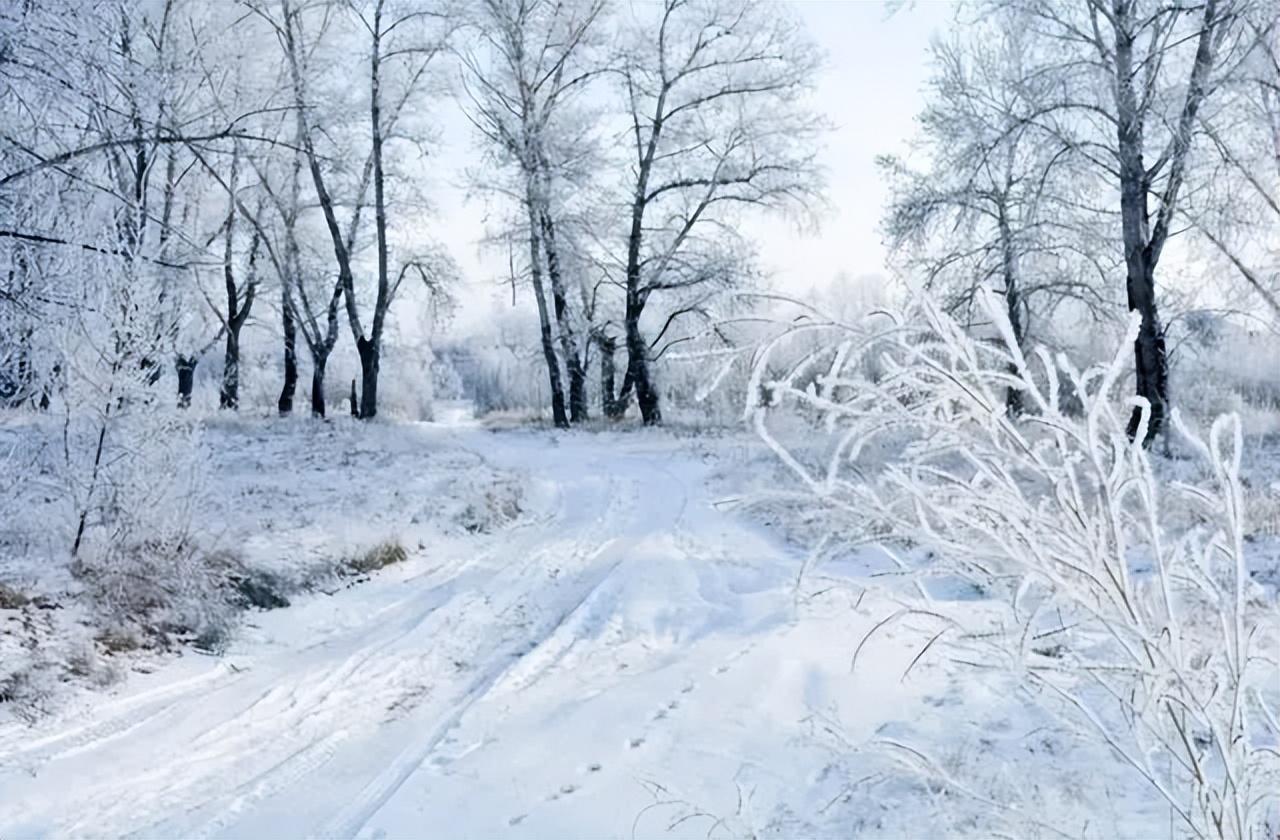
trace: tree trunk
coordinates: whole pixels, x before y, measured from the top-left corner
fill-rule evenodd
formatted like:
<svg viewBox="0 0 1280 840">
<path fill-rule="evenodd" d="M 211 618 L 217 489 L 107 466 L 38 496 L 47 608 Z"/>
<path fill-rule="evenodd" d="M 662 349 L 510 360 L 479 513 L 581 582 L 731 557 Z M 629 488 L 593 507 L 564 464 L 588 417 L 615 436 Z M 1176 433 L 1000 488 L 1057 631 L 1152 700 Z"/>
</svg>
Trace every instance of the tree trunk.
<svg viewBox="0 0 1280 840">
<path fill-rule="evenodd" d="M 313 417 L 324 418 L 326 414 L 325 389 L 325 370 L 327 363 L 327 355 L 319 356 L 313 353 L 313 370 L 311 392 L 311 408 Z"/>
<path fill-rule="evenodd" d="M 389 262 L 383 157 L 383 128 L 381 124 L 381 94 L 380 77 L 383 0 L 375 3 L 370 79 L 370 109 L 373 179 L 375 195 L 375 223 L 377 250 L 378 289 L 370 336 L 356 335 L 356 343 L 361 365 L 361 396 L 358 416 L 363 419 L 373 419 L 377 413 L 377 395 L 382 325 L 391 301 L 389 281 Z"/>
<path fill-rule="evenodd" d="M 658 395 L 651 382 L 648 361 L 648 346 L 639 328 L 639 320 L 642 310 L 642 305 L 629 294 L 626 312 L 626 337 L 628 353 L 628 377 L 633 385 L 644 425 L 660 425 L 662 421 Z"/>
<path fill-rule="evenodd" d="M 33 383 L 34 375 L 30 361 L 30 351 L 33 329 L 27 329 L 23 332 L 19 345 L 16 362 L 12 375 L 7 371 L 0 372 L 0 399 L 8 408 L 17 408 L 32 398 L 31 387 Z"/>
<path fill-rule="evenodd" d="M 282 417 L 292 413 L 298 377 L 296 342 L 296 323 L 287 296 L 287 292 L 282 292 L 282 319 L 284 358 L 284 379 L 281 393 L 278 402 L 278 412 Z"/>
<path fill-rule="evenodd" d="M 178 382 L 178 398 L 177 405 L 181 410 L 190 407 L 194 381 L 194 373 L 198 363 L 198 356 L 186 356 L 178 355 L 175 364 Z"/>
<path fill-rule="evenodd" d="M 559 365 L 554 345 L 549 315 L 544 294 L 541 270 L 541 242 L 538 222 L 533 197 L 529 195 L 527 202 L 529 221 L 530 272 L 539 317 L 542 350 L 548 373 L 553 414 L 553 424 L 559 428 L 569 428 L 569 422 L 565 408 L 565 401 Z"/>
<path fill-rule="evenodd" d="M 1155 266 L 1148 236 L 1148 178 L 1143 157 L 1143 127 L 1135 108 L 1121 107 L 1118 131 L 1120 178 L 1121 225 L 1125 256 L 1128 309 L 1140 313 L 1141 322 L 1134 348 L 1137 395 L 1148 401 L 1150 412 L 1143 443 L 1148 445 L 1162 429 L 1167 398 L 1167 364 L 1163 331 L 1158 318 L 1154 282 Z M 1138 434 L 1143 411 L 1135 407 L 1126 430 L 1132 439 Z M 1117 48 L 1122 57 L 1130 55 L 1131 43 L 1121 40 Z"/>
<path fill-rule="evenodd" d="M 359 407 L 357 416 L 363 419 L 371 419 L 377 415 L 377 397 L 380 351 L 376 343 L 361 336 L 356 342 L 361 366 L 361 383 Z"/>
<path fill-rule="evenodd" d="M 1024 330 L 1017 273 L 1017 253 L 1003 198 L 1000 200 L 998 221 L 1001 239 L 1003 276 L 1005 285 L 1005 298 L 1007 315 L 1018 350 L 1023 346 Z M 1023 410 L 1023 397 L 1021 388 L 1010 384 L 1006 393 L 1006 408 L 1010 416 L 1019 416 Z M 1011 362 L 1008 367 L 1008 373 L 1012 376 L 1018 376 L 1019 372 L 1016 365 Z"/>
<path fill-rule="evenodd" d="M 1232 16 L 1219 17 L 1216 0 L 1206 0 L 1202 7 L 1197 48 L 1179 118 L 1169 145 L 1157 170 L 1164 168 L 1166 181 L 1163 190 L 1153 190 L 1152 177 L 1144 162 L 1144 128 L 1149 101 L 1145 88 L 1140 96 L 1137 85 L 1151 54 L 1136 62 L 1134 54 L 1135 32 L 1140 31 L 1135 4 L 1116 4 L 1110 21 L 1116 35 L 1113 53 L 1121 218 L 1126 268 L 1126 286 L 1129 310 L 1140 313 L 1140 326 L 1134 349 L 1137 394 L 1149 404 L 1149 418 L 1142 441 L 1146 446 L 1163 430 L 1168 402 L 1168 366 L 1164 331 L 1158 316 L 1154 280 L 1155 270 L 1175 215 L 1177 198 L 1184 176 L 1197 115 L 1209 89 L 1208 82 L 1214 67 L 1221 25 Z M 1128 436 L 1135 439 L 1142 427 L 1142 409 L 1135 408 L 1128 425 Z M 1159 211 L 1152 225 L 1148 202 L 1152 193 L 1159 193 Z"/>
<path fill-rule="evenodd" d="M 1147 259 L 1127 260 L 1128 266 L 1127 288 L 1129 309 L 1141 313 L 1141 323 L 1134 347 L 1137 396 L 1147 399 L 1150 406 L 1150 415 L 1142 443 L 1149 444 L 1163 429 L 1168 395 L 1167 359 L 1164 332 L 1159 320 L 1154 289 L 1154 268 Z M 1127 430 L 1130 437 L 1135 438 L 1139 432 L 1142 416 L 1141 408 L 1134 408 Z"/>
<path fill-rule="evenodd" d="M 623 380 L 616 397 L 611 402 L 609 418 L 613 420 L 619 420 L 625 417 L 630 404 L 633 387 L 632 371 L 628 365 Z"/>
<path fill-rule="evenodd" d="M 237 322 L 233 321 L 230 329 L 226 330 L 226 336 L 223 374 L 219 397 L 219 408 L 237 410 L 238 406 L 239 376 L 239 362 L 240 358 L 239 337 L 240 326 Z"/>
<path fill-rule="evenodd" d="M 601 334 L 598 338 L 601 356 L 600 365 L 601 381 L 600 386 L 601 412 L 604 417 L 615 418 L 615 361 L 616 341 L 610 336 Z"/>
<path fill-rule="evenodd" d="M 556 242 L 554 225 L 548 213 L 544 211 L 539 213 L 548 273 L 552 291 L 554 310 L 558 328 L 561 348 L 569 378 L 569 409 L 571 422 L 578 423 L 589 419 L 586 392 L 586 375 L 579 353 L 572 317 L 569 313 Z"/>
</svg>

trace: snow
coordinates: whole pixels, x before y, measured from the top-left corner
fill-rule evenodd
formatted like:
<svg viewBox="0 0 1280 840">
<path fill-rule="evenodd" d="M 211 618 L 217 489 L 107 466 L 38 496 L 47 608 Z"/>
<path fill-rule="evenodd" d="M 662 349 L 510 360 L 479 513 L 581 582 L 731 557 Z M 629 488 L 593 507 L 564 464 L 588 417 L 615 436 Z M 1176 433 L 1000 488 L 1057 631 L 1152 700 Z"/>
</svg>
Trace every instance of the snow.
<svg viewBox="0 0 1280 840">
<path fill-rule="evenodd" d="M 397 534 L 411 555 L 357 585 L 296 597 L 290 608 L 252 614 L 223 656 L 179 656 L 31 725 L 15 721 L 0 726 L 0 838 L 68 836 L 223 837 L 502 837 L 913 836 L 985 831 L 991 808 L 925 786 L 872 743 L 886 739 L 928 749 L 941 765 L 994 796 L 1054 810 L 1031 812 L 1068 834 L 1105 837 L 1167 831 L 1168 819 L 1104 752 L 1066 738 L 1008 686 L 927 657 L 908 667 L 931 633 L 907 622 L 877 633 L 850 668 L 855 646 L 895 605 L 861 593 L 859 564 L 801 577 L 805 552 L 723 502 L 724 475 L 755 468 L 759 450 L 740 436 L 688 439 L 661 432 L 563 433 L 483 429 L 456 413 L 451 424 L 227 422 L 210 430 L 226 453 L 217 468 L 228 499 L 260 498 L 261 504 L 227 529 L 257 562 L 307 567 L 300 559 Z M 520 484 L 519 519 L 477 531 L 450 526 L 449 506 L 503 482 Z"/>
</svg>

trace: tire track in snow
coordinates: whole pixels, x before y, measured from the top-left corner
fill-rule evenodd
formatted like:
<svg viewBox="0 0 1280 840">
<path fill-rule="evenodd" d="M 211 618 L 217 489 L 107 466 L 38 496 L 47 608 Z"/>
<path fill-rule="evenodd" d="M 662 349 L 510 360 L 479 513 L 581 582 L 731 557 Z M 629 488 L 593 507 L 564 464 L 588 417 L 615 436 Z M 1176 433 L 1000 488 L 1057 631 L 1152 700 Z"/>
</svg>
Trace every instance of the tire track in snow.
<svg viewBox="0 0 1280 840">
<path fill-rule="evenodd" d="M 268 692 L 293 699 L 299 694 L 322 697 L 321 705 L 269 717 L 286 725 L 292 718 L 314 722 L 326 713 L 348 719 L 353 707 L 377 714 L 388 698 L 370 693 L 387 677 L 402 669 L 403 662 L 397 658 L 373 673 L 362 672 L 364 665 L 408 637 L 414 636 L 426 623 L 440 617 L 444 624 L 432 638 L 465 637 L 476 603 L 464 597 L 468 590 L 504 592 L 511 578 L 522 583 L 494 614 L 502 619 L 526 605 L 538 606 L 537 594 L 546 588 L 548 568 L 564 566 L 571 561 L 589 568 L 591 561 L 607 547 L 606 534 L 624 505 L 615 480 L 607 497 L 607 508 L 569 545 L 549 540 L 543 528 L 519 535 L 533 542 L 535 547 L 512 545 L 514 534 L 486 553 L 488 561 L 510 553 L 525 560 L 517 566 L 498 564 L 490 577 L 477 557 L 466 561 L 454 576 L 428 590 L 434 603 L 423 606 L 421 594 L 401 600 L 416 607 L 406 629 L 387 639 L 383 621 L 342 665 L 320 677 L 324 687 L 318 691 L 294 683 L 283 695 L 277 690 L 289 676 L 287 672 L 270 681 Z M 191 817 L 228 808 L 228 803 L 235 802 L 237 812 L 247 811 L 250 804 L 278 794 L 306 776 L 267 770 L 253 780 L 247 791 L 243 785 L 185 808 L 183 818 L 157 821 L 137 832 L 140 836 L 161 833 L 207 836 L 235 823 L 224 814 L 201 824 L 192 824 Z M 526 634 L 501 637 L 482 659 L 491 664 L 458 695 L 463 698 L 432 728 L 422 760 L 449 732 L 473 701 L 515 664 L 510 657 L 533 651 Z M 235 732 L 248 751 L 264 738 L 280 738 L 280 727 L 258 726 L 242 729 L 245 720 L 243 711 L 217 724 L 219 730 Z M 384 785 L 401 769 L 406 779 L 421 762 L 410 763 L 412 746 L 357 797 L 385 801 L 377 792 L 379 781 Z M 182 789 L 218 786 L 203 777 L 184 781 Z M 493 627 L 476 637 L 482 642 L 495 640 Z M 228 745 L 207 733 L 200 737 L 212 740 L 225 753 Z M 519 621 L 506 619 L 504 630 L 518 629 Z M 574 604 L 581 603 L 598 584 L 596 580 Z M 568 513 L 561 498 L 557 518 L 563 519 Z M 547 633 L 552 632 L 567 615 L 555 619 Z M 337 687 L 350 684 L 360 688 L 341 692 Z M 335 831 L 344 836 L 355 832 Z"/>
<path fill-rule="evenodd" d="M 627 531 L 667 530 L 683 516 L 684 487 L 651 461 L 626 457 L 620 466 L 611 455 L 607 472 L 593 474 L 589 464 L 567 462 L 548 479 L 557 487 L 550 515 L 495 535 L 490 545 L 452 566 L 440 582 L 437 568 L 402 581 L 408 595 L 387 585 L 391 603 L 372 601 L 363 622 L 309 643 L 260 654 L 252 669 L 228 676 L 224 667 L 126 699 L 108 717 L 22 745 L 22 755 L 52 762 L 78 751 L 103 750 L 97 765 L 125 758 L 109 778 L 66 789 L 46 833 L 125 834 L 140 836 L 207 836 L 251 826 L 258 805 L 290 801 L 310 777 L 322 781 L 336 754 L 349 755 L 384 724 L 387 707 L 416 686 L 430 685 L 435 698 L 409 711 L 407 725 L 419 720 L 424 735 L 406 746 L 355 794 L 325 825 L 322 834 L 356 835 L 432 755 L 469 711 L 518 666 L 538 660 L 534 674 L 555 665 L 557 658 L 544 656 L 548 641 L 559 635 L 627 557 L 610 555 L 614 538 Z M 641 491 L 668 494 L 663 500 L 679 506 L 658 516 L 635 505 Z M 122 742 L 121 736 L 163 719 L 167 730 Z M 334 597 L 361 599 L 357 588 Z M 56 765 L 64 774 L 76 765 Z"/>
<path fill-rule="evenodd" d="M 27 739 L 18 747 L 8 747 L 8 740 L 0 744 L 0 767 L 32 767 L 90 749 L 102 743 L 122 737 L 177 707 L 187 698 L 209 690 L 211 684 L 229 685 L 243 678 L 243 674 L 225 663 L 218 663 L 213 669 L 186 679 L 134 694 L 95 710 L 98 715 L 107 714 L 106 719 L 95 719 L 33 739 Z"/>
<path fill-rule="evenodd" d="M 387 769 L 364 788 L 352 804 L 342 811 L 319 832 L 320 837 L 354 837 L 417 769 L 423 765 L 441 742 L 469 709 L 484 697 L 487 692 L 526 657 L 541 647 L 541 641 L 525 651 L 517 653 L 514 659 L 489 670 L 472 682 L 464 692 L 461 699 L 422 742 L 407 747 Z M 544 639 L 554 633 L 591 595 L 616 567 L 616 563 L 602 575 L 597 576 L 573 607 L 548 627 L 542 635 Z M 600 547 L 600 554 L 609 548 L 609 542 Z M 503 658 L 500 651 L 495 653 L 500 664 Z"/>
<path fill-rule="evenodd" d="M 183 795 L 194 789 L 227 790 L 205 768 L 236 743 L 251 754 L 291 734 L 270 725 L 309 717 L 341 704 L 332 701 L 332 689 L 365 676 L 372 680 L 395 668 L 395 661 L 375 675 L 360 672 L 378 654 L 418 632 L 440 607 L 445 606 L 463 590 L 484 588 L 484 567 L 498 564 L 509 540 L 565 515 L 562 494 L 557 486 L 551 512 L 502 531 L 496 544 L 470 555 L 437 584 L 431 581 L 441 569 L 426 570 L 402 582 L 407 585 L 432 583 L 426 591 L 419 588 L 380 607 L 365 619 L 365 623 L 291 651 L 275 651 L 256 667 L 236 670 L 221 662 L 203 673 L 93 709 L 94 719 L 31 741 L 25 727 L 14 736 L 25 738 L 15 751 L 0 750 L 0 770 L 10 767 L 32 773 L 42 764 L 101 748 L 184 708 L 183 704 L 198 696 L 206 702 L 186 716 L 197 719 L 217 704 L 218 693 L 228 689 L 235 704 L 234 689 L 244 683 L 261 686 L 247 707 L 214 721 L 186 743 L 187 760 L 180 767 L 123 778 L 99 792 L 79 791 L 89 819 L 74 826 L 99 835 L 111 827 L 113 814 L 127 832 L 141 818 L 170 806 L 188 812 L 201 810 L 209 801 L 184 804 Z M 341 664 L 303 682 L 293 682 L 289 659 L 346 647 L 355 649 Z M 276 785 L 257 783 L 255 799 L 262 799 L 291 782 L 284 778 Z M 246 726 L 255 709 L 274 705 L 278 707 Z M 389 622 L 401 631 L 388 637 Z M 285 665 L 272 667 L 272 661 L 286 659 Z"/>
<path fill-rule="evenodd" d="M 333 818 L 318 832 L 318 837 L 355 837 L 430 756 L 471 707 L 484 698 L 490 689 L 528 657 L 536 652 L 599 588 L 625 558 L 620 557 L 601 571 L 589 575 L 586 585 L 579 587 L 569 606 L 530 639 L 526 638 L 512 659 L 500 644 L 490 653 L 491 666 L 467 687 L 449 711 L 424 739 L 406 747 L 386 769 L 366 785 L 353 801 Z M 604 515 L 598 518 L 593 534 L 606 529 L 622 506 L 619 493 L 613 492 Z M 611 537 L 583 556 L 588 565 L 610 548 L 614 541 Z M 512 601 L 503 613 L 520 604 L 524 597 Z M 538 563 L 529 563 L 523 570 L 538 569 Z"/>
<path fill-rule="evenodd" d="M 419 600 L 408 619 L 396 622 L 396 632 L 387 633 L 384 624 L 362 634 L 355 648 L 335 665 L 311 674 L 291 670 L 287 661 L 282 669 L 265 667 L 253 676 L 261 687 L 248 706 L 226 716 L 186 742 L 184 764 L 179 768 L 162 768 L 150 778 L 129 777 L 99 793 L 89 804 L 86 824 L 74 824 L 69 830 L 99 833 L 114 820 L 126 825 L 149 812 L 158 816 L 169 808 L 183 812 L 180 818 L 159 817 L 140 828 L 123 828 L 141 836 L 203 836 L 216 830 L 225 818 L 217 818 L 211 828 L 188 822 L 205 812 L 217 812 L 240 799 L 236 812 L 247 810 L 249 804 L 268 798 L 304 778 L 310 771 L 291 772 L 300 763 L 296 758 L 322 742 L 327 745 L 326 758 L 308 766 L 312 771 L 328 761 L 338 742 L 328 737 L 329 722 L 341 720 L 353 730 L 377 716 L 386 697 L 378 691 L 381 679 L 396 671 L 402 660 L 391 657 L 385 667 L 368 672 L 367 666 L 384 652 L 414 635 L 473 578 L 463 574 L 429 590 L 431 598 Z M 286 759 L 253 774 L 252 783 L 236 785 L 244 771 L 235 760 L 238 755 L 261 755 L 267 762 L 282 749 L 293 750 Z M 282 747 L 264 754 L 266 746 L 279 743 Z M 201 793 L 193 802 L 192 791 L 213 791 L 211 795 Z M 145 792 L 145 803 L 135 793 Z M 361 711 L 366 717 L 352 720 Z"/>
</svg>

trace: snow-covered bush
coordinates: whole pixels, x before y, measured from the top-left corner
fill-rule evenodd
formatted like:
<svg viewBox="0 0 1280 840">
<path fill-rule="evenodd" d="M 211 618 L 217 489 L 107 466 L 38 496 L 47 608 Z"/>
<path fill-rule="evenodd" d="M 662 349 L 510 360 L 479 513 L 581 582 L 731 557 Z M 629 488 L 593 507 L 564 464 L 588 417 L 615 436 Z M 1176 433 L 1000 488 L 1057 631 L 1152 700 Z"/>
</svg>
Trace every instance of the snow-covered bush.
<svg viewBox="0 0 1280 840">
<path fill-rule="evenodd" d="M 1223 318 L 1205 318 L 1190 319 L 1195 326 L 1183 340 L 1174 342 L 1176 350 L 1171 359 L 1171 383 L 1174 401 L 1194 416 L 1209 416 L 1227 409 L 1240 414 L 1246 436 L 1275 434 L 1280 413 L 1280 374 L 1275 363 L 1280 354 L 1280 335 L 1251 321 L 1242 324 Z"/>
<path fill-rule="evenodd" d="M 65 502 L 66 548 L 75 575 L 83 582 L 107 624 L 135 627 L 142 632 L 162 636 L 173 632 L 222 637 L 230 620 L 226 571 L 202 543 L 192 527 L 193 515 L 203 501 L 206 452 L 201 448 L 201 427 L 189 414 L 175 410 L 169 390 L 161 388 L 161 369 L 169 361 L 167 317 L 153 277 L 135 267 L 104 260 L 95 265 L 100 282 L 92 286 L 70 320 L 61 356 L 65 377 L 59 394 L 60 426 L 55 481 Z"/>
<path fill-rule="evenodd" d="M 495 344 L 476 341 L 445 346 L 439 350 L 439 359 L 452 368 L 459 380 L 461 393 L 473 402 L 477 416 L 506 412 L 541 412 L 548 403 L 548 384 L 541 357 L 532 349 L 525 349 L 513 344 Z"/>
<path fill-rule="evenodd" d="M 934 624 L 933 636 L 917 658 L 950 653 L 957 661 L 1016 674 L 1030 693 L 1081 733 L 1102 741 L 1160 794 L 1181 830 L 1196 837 L 1254 837 L 1276 821 L 1280 785 L 1276 597 L 1253 579 L 1241 479 L 1242 435 L 1237 417 L 1221 416 L 1202 434 L 1174 415 L 1174 427 L 1193 464 L 1160 462 L 1124 433 L 1135 400 L 1123 400 L 1122 379 L 1137 323 L 1109 364 L 1080 371 L 1064 356 L 1037 350 L 1029 359 L 1020 352 L 998 301 L 987 298 L 986 308 L 1004 341 L 975 341 L 928 299 L 901 313 L 879 313 L 860 326 L 809 324 L 803 332 L 825 336 L 821 346 L 778 376 L 766 376 L 771 355 L 795 336 L 780 336 L 759 358 L 747 408 L 760 434 L 826 508 L 839 512 L 857 539 L 882 547 L 914 588 L 892 590 L 901 607 L 875 627 L 910 618 Z M 777 421 L 799 412 L 820 417 L 826 446 L 821 456 L 788 446 L 773 432 Z M 988 599 L 982 606 L 943 597 L 959 579 Z M 1062 381 L 1078 396 L 1083 413 L 1067 412 L 1059 400 Z M 1021 390 L 1024 412 L 1015 418 L 1005 409 L 1007 388 Z M 874 629 L 857 647 L 874 643 Z"/>
</svg>

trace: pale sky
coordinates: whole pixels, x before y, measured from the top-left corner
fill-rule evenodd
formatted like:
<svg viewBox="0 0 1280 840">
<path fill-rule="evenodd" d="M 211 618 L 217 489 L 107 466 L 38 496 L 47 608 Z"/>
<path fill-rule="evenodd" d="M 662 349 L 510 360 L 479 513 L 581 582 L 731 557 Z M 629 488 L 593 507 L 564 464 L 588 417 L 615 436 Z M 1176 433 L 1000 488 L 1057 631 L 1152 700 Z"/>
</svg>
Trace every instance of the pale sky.
<svg viewBox="0 0 1280 840">
<path fill-rule="evenodd" d="M 942 0 L 920 0 L 891 13 L 881 0 L 792 0 L 827 59 L 814 102 L 835 126 L 821 157 L 828 170 L 829 210 L 817 231 L 802 231 L 786 220 L 748 221 L 745 229 L 758 238 L 763 266 L 773 273 L 781 287 L 796 293 L 827 284 L 840 271 L 855 277 L 883 272 L 885 255 L 877 229 L 887 190 L 874 161 L 878 154 L 903 152 L 915 129 L 914 117 L 922 108 L 922 89 L 930 71 L 927 56 L 930 38 L 950 25 L 952 5 Z M 490 316 L 496 300 L 510 302 L 510 293 L 494 283 L 505 269 L 505 261 L 481 254 L 476 242 L 483 233 L 485 208 L 480 200 L 466 200 L 460 171 L 455 183 L 443 184 L 435 235 L 448 245 L 463 272 L 466 288 L 459 295 L 464 304 L 454 326 L 460 332 Z M 445 146 L 435 163 L 446 170 L 473 165 L 476 156 L 467 149 L 474 138 L 468 125 L 459 117 L 444 127 Z"/>
<path fill-rule="evenodd" d="M 878 229 L 887 194 L 885 181 L 875 165 L 876 155 L 903 152 L 915 131 L 915 116 L 923 106 L 922 91 L 930 71 L 926 54 L 931 36 L 950 23 L 952 4 L 933 0 L 898 9 L 891 16 L 885 3 L 860 0 L 795 0 L 810 33 L 826 53 L 827 65 L 817 91 L 816 104 L 835 125 L 824 150 L 831 209 L 816 233 L 802 233 L 783 222 L 753 226 L 761 231 L 762 259 L 784 287 L 797 291 L 828 282 L 841 270 L 854 277 L 883 272 L 885 255 Z"/>
</svg>

